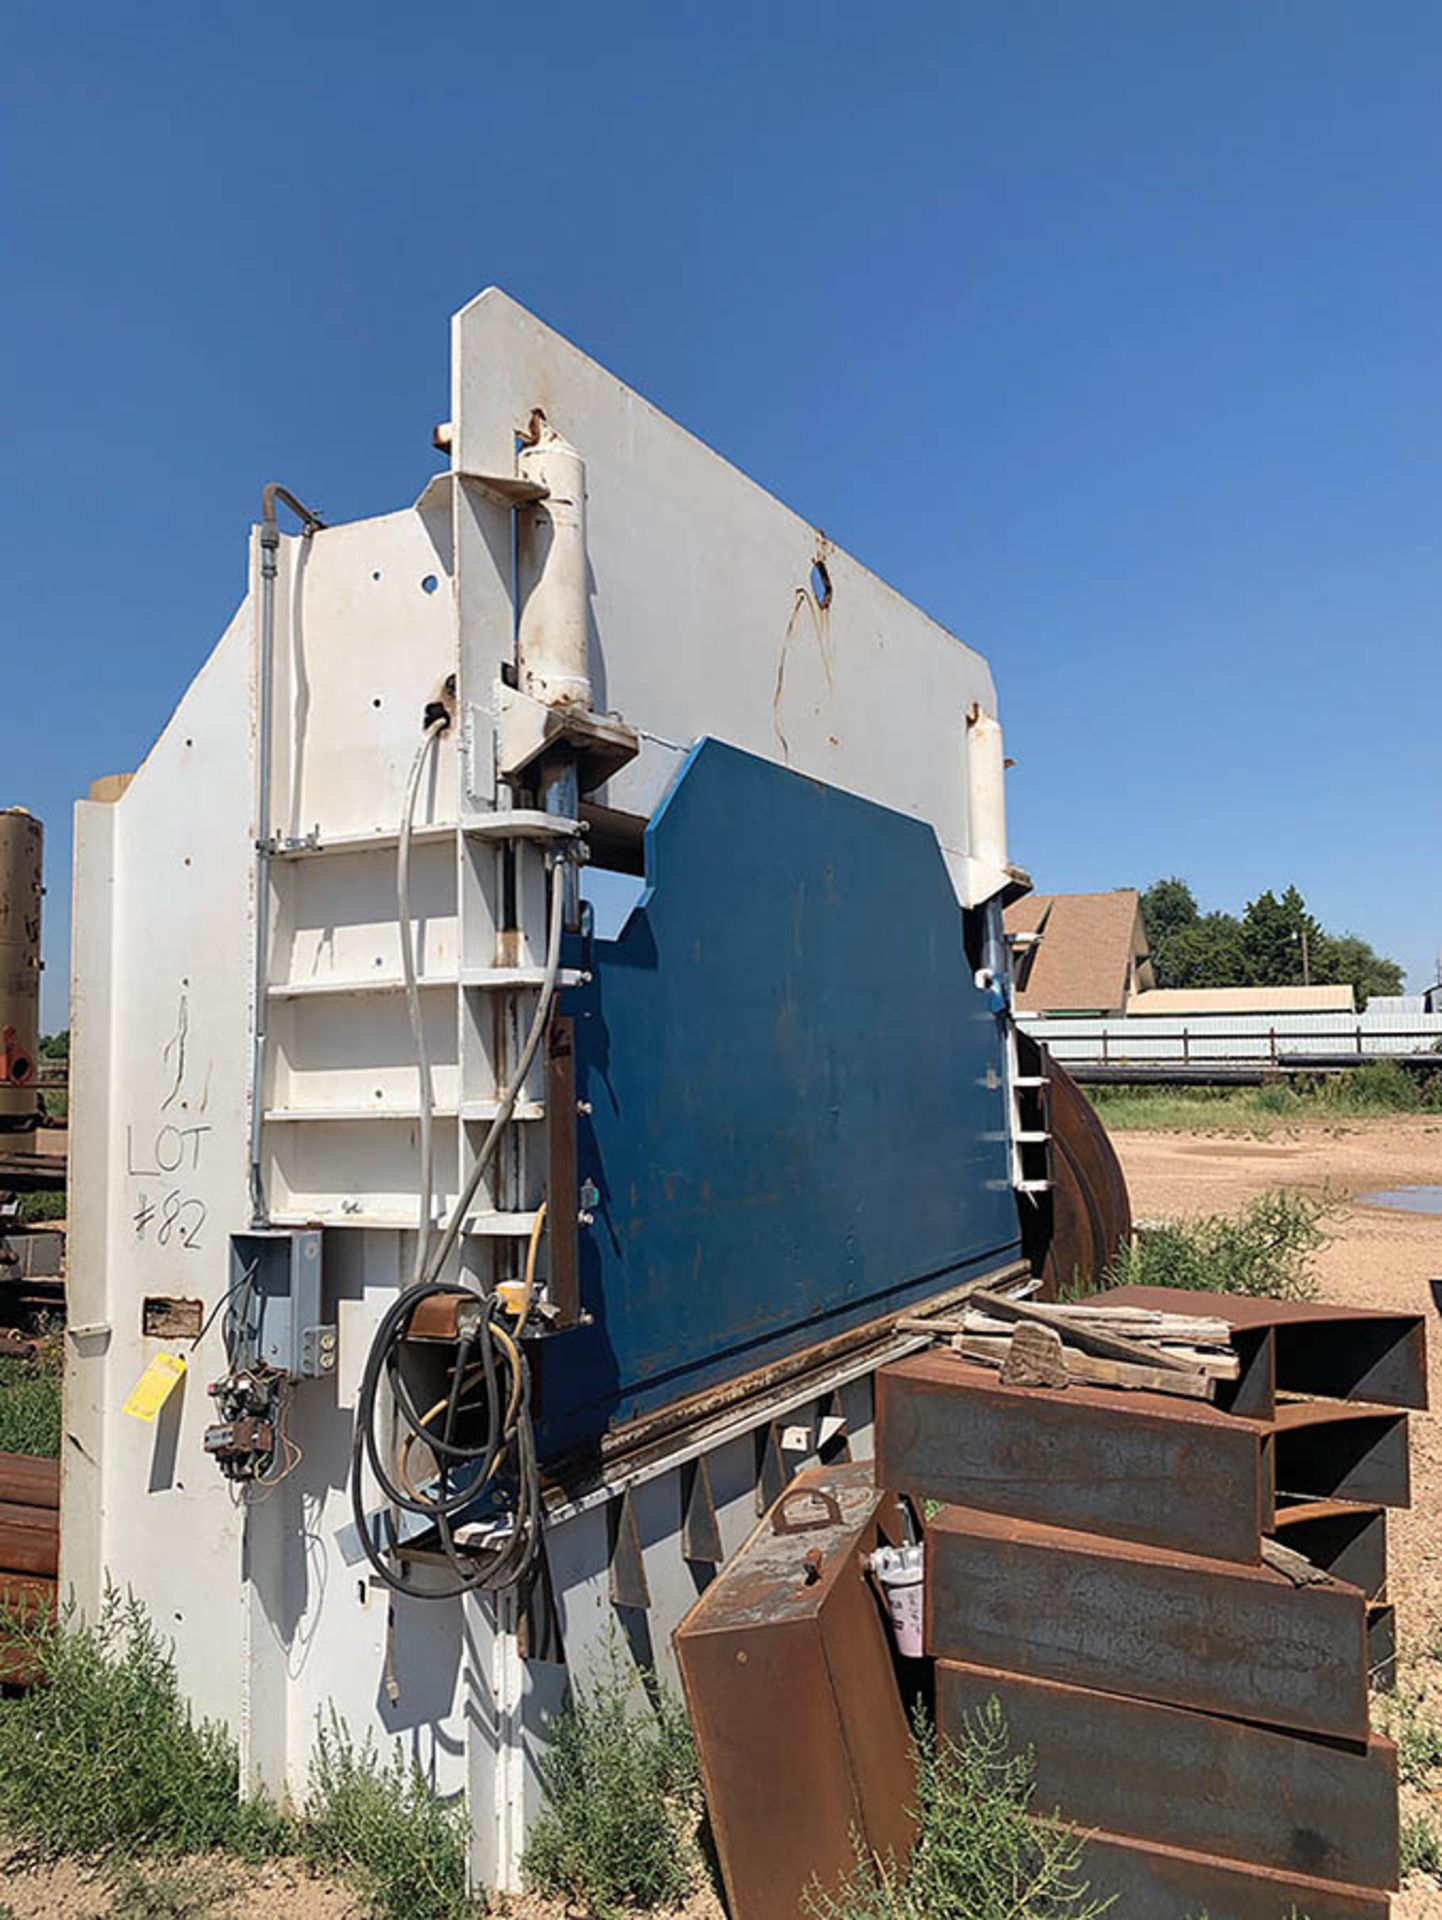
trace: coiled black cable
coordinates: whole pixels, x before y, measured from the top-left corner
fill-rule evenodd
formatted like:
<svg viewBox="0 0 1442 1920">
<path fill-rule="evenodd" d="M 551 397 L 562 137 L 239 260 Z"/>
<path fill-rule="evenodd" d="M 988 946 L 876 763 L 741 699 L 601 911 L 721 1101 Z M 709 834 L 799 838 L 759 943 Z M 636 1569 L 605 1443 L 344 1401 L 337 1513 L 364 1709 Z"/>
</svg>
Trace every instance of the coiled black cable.
<svg viewBox="0 0 1442 1920">
<path fill-rule="evenodd" d="M 540 1484 L 531 1417 L 529 1366 L 522 1346 L 498 1320 L 498 1300 L 453 1283 L 433 1282 L 406 1290 L 390 1305 L 377 1330 L 360 1383 L 353 1431 L 351 1483 L 353 1514 L 361 1545 L 377 1575 L 393 1590 L 417 1599 L 447 1599 L 478 1591 L 503 1591 L 517 1586 L 532 1568 L 539 1545 L 542 1510 Z M 461 1332 L 447 1396 L 423 1413 L 416 1405 L 399 1363 L 414 1311 L 424 1299 L 451 1296 L 476 1309 L 476 1317 Z M 405 1555 L 398 1540 L 388 1561 L 364 1509 L 363 1466 L 367 1465 L 391 1507 L 430 1521 L 455 1577 L 450 1585 L 416 1584 L 393 1563 Z M 455 1520 L 494 1486 L 505 1502 L 502 1538 L 495 1547 L 456 1545 Z M 375 1426 L 383 1379 L 405 1432 L 393 1474 Z M 424 1444 L 436 1462 L 434 1485 L 423 1491 L 412 1483 L 405 1464 L 415 1444 Z M 473 1415 L 484 1421 L 483 1437 L 470 1442 L 457 1437 L 464 1418 Z M 479 1404 L 470 1396 L 480 1388 Z"/>
</svg>

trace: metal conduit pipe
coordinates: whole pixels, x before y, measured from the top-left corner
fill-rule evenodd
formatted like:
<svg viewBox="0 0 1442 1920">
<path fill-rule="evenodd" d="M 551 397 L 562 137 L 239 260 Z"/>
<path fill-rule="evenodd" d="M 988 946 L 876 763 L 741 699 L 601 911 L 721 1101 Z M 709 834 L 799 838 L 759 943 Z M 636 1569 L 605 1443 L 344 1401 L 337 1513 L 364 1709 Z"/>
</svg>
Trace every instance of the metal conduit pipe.
<svg viewBox="0 0 1442 1920">
<path fill-rule="evenodd" d="M 301 522 L 303 536 L 308 539 L 326 523 L 281 484 L 272 482 L 263 488 L 261 534 L 261 595 L 257 702 L 257 782 L 254 885 L 255 893 L 254 1009 L 250 1131 L 250 1178 L 253 1226 L 264 1226 L 268 1219 L 262 1166 L 263 1080 L 267 1022 L 269 919 L 269 865 L 272 852 L 271 786 L 275 597 L 280 536 L 276 501 L 283 503 Z"/>
</svg>

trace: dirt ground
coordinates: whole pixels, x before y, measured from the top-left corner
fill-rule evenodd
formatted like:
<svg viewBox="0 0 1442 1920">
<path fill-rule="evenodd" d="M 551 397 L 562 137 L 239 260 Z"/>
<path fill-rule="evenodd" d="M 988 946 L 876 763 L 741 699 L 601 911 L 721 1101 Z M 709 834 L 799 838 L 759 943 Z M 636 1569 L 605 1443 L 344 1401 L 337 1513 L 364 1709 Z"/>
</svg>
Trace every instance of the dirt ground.
<svg viewBox="0 0 1442 1920">
<path fill-rule="evenodd" d="M 1357 1204 L 1357 1196 L 1375 1189 L 1415 1184 L 1442 1185 L 1442 1118 L 1401 1117 L 1329 1127 L 1310 1126 L 1256 1140 L 1148 1133 L 1116 1135 L 1137 1218 L 1233 1212 L 1254 1196 L 1277 1185 L 1304 1189 L 1330 1201 L 1332 1241 L 1317 1258 L 1323 1296 L 1339 1303 L 1408 1309 L 1428 1314 L 1433 1408 L 1442 1408 L 1442 1318 L 1433 1306 L 1430 1282 L 1442 1279 L 1442 1215 L 1406 1214 Z M 281 1862 L 251 1873 L 230 1863 L 188 1863 L 183 1881 L 152 1905 L 116 1901 L 107 1884 L 69 1864 L 29 1869 L 0 1857 L 0 1915 L 7 1901 L 17 1920 L 228 1920 L 360 1920 L 365 1910 L 342 1890 L 298 1865 Z M 1405 1675 L 1442 1693 L 1442 1417 L 1435 1411 L 1412 1420 L 1413 1505 L 1389 1518 L 1390 1589 L 1398 1610 Z M 1442 1920 L 1442 1886 L 1415 1876 L 1394 1903 L 1394 1920 Z M 565 1906 L 527 1898 L 501 1907 L 511 1920 L 577 1920 Z M 683 1920 L 721 1920 L 720 1904 L 707 1892 L 688 1904 Z"/>
<path fill-rule="evenodd" d="M 1114 1137 L 1125 1170 L 1136 1218 L 1234 1212 L 1259 1193 L 1275 1187 L 1301 1188 L 1335 1205 L 1328 1223 L 1333 1239 L 1317 1258 L 1322 1297 L 1342 1304 L 1417 1311 L 1427 1314 L 1431 1411 L 1411 1418 L 1412 1506 L 1388 1517 L 1389 1596 L 1397 1607 L 1403 1681 L 1428 1686 L 1433 1711 L 1442 1706 L 1442 1369 L 1442 1318 L 1433 1302 L 1431 1282 L 1442 1284 L 1442 1216 L 1386 1210 L 1357 1204 L 1358 1196 L 1380 1189 L 1418 1184 L 1442 1186 L 1442 1118 L 1400 1116 L 1339 1126 L 1307 1126 L 1254 1141 L 1180 1134 L 1118 1133 Z M 1442 1920 L 1442 1887 L 1415 1875 L 1394 1903 L 1394 1920 Z"/>
</svg>

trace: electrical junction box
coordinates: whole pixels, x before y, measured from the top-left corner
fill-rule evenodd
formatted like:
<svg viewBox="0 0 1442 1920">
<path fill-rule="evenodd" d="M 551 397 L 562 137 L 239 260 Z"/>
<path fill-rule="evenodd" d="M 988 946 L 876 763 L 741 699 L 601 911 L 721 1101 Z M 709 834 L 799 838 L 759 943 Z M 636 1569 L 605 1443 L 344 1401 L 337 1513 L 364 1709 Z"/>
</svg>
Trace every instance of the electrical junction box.
<svg viewBox="0 0 1442 1920">
<path fill-rule="evenodd" d="M 318 1229 L 272 1229 L 232 1235 L 230 1241 L 230 1303 L 228 1324 L 233 1330 L 230 1342 L 233 1363 L 242 1370 L 262 1366 L 300 1378 L 322 1378 L 334 1373 L 337 1354 L 336 1327 L 322 1321 L 322 1232 Z"/>
</svg>

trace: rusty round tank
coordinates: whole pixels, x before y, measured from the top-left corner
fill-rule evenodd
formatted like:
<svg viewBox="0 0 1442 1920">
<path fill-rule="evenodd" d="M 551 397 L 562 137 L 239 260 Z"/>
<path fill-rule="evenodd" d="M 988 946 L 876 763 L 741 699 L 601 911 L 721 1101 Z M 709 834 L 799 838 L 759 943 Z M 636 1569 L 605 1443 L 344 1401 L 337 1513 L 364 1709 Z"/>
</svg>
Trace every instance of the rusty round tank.
<svg viewBox="0 0 1442 1920">
<path fill-rule="evenodd" d="M 40 949 L 43 858 L 43 824 L 23 807 L 0 810 L 0 1132 L 6 1152 L 32 1150 L 35 1143 L 34 1116 L 38 1113 Z"/>
</svg>

